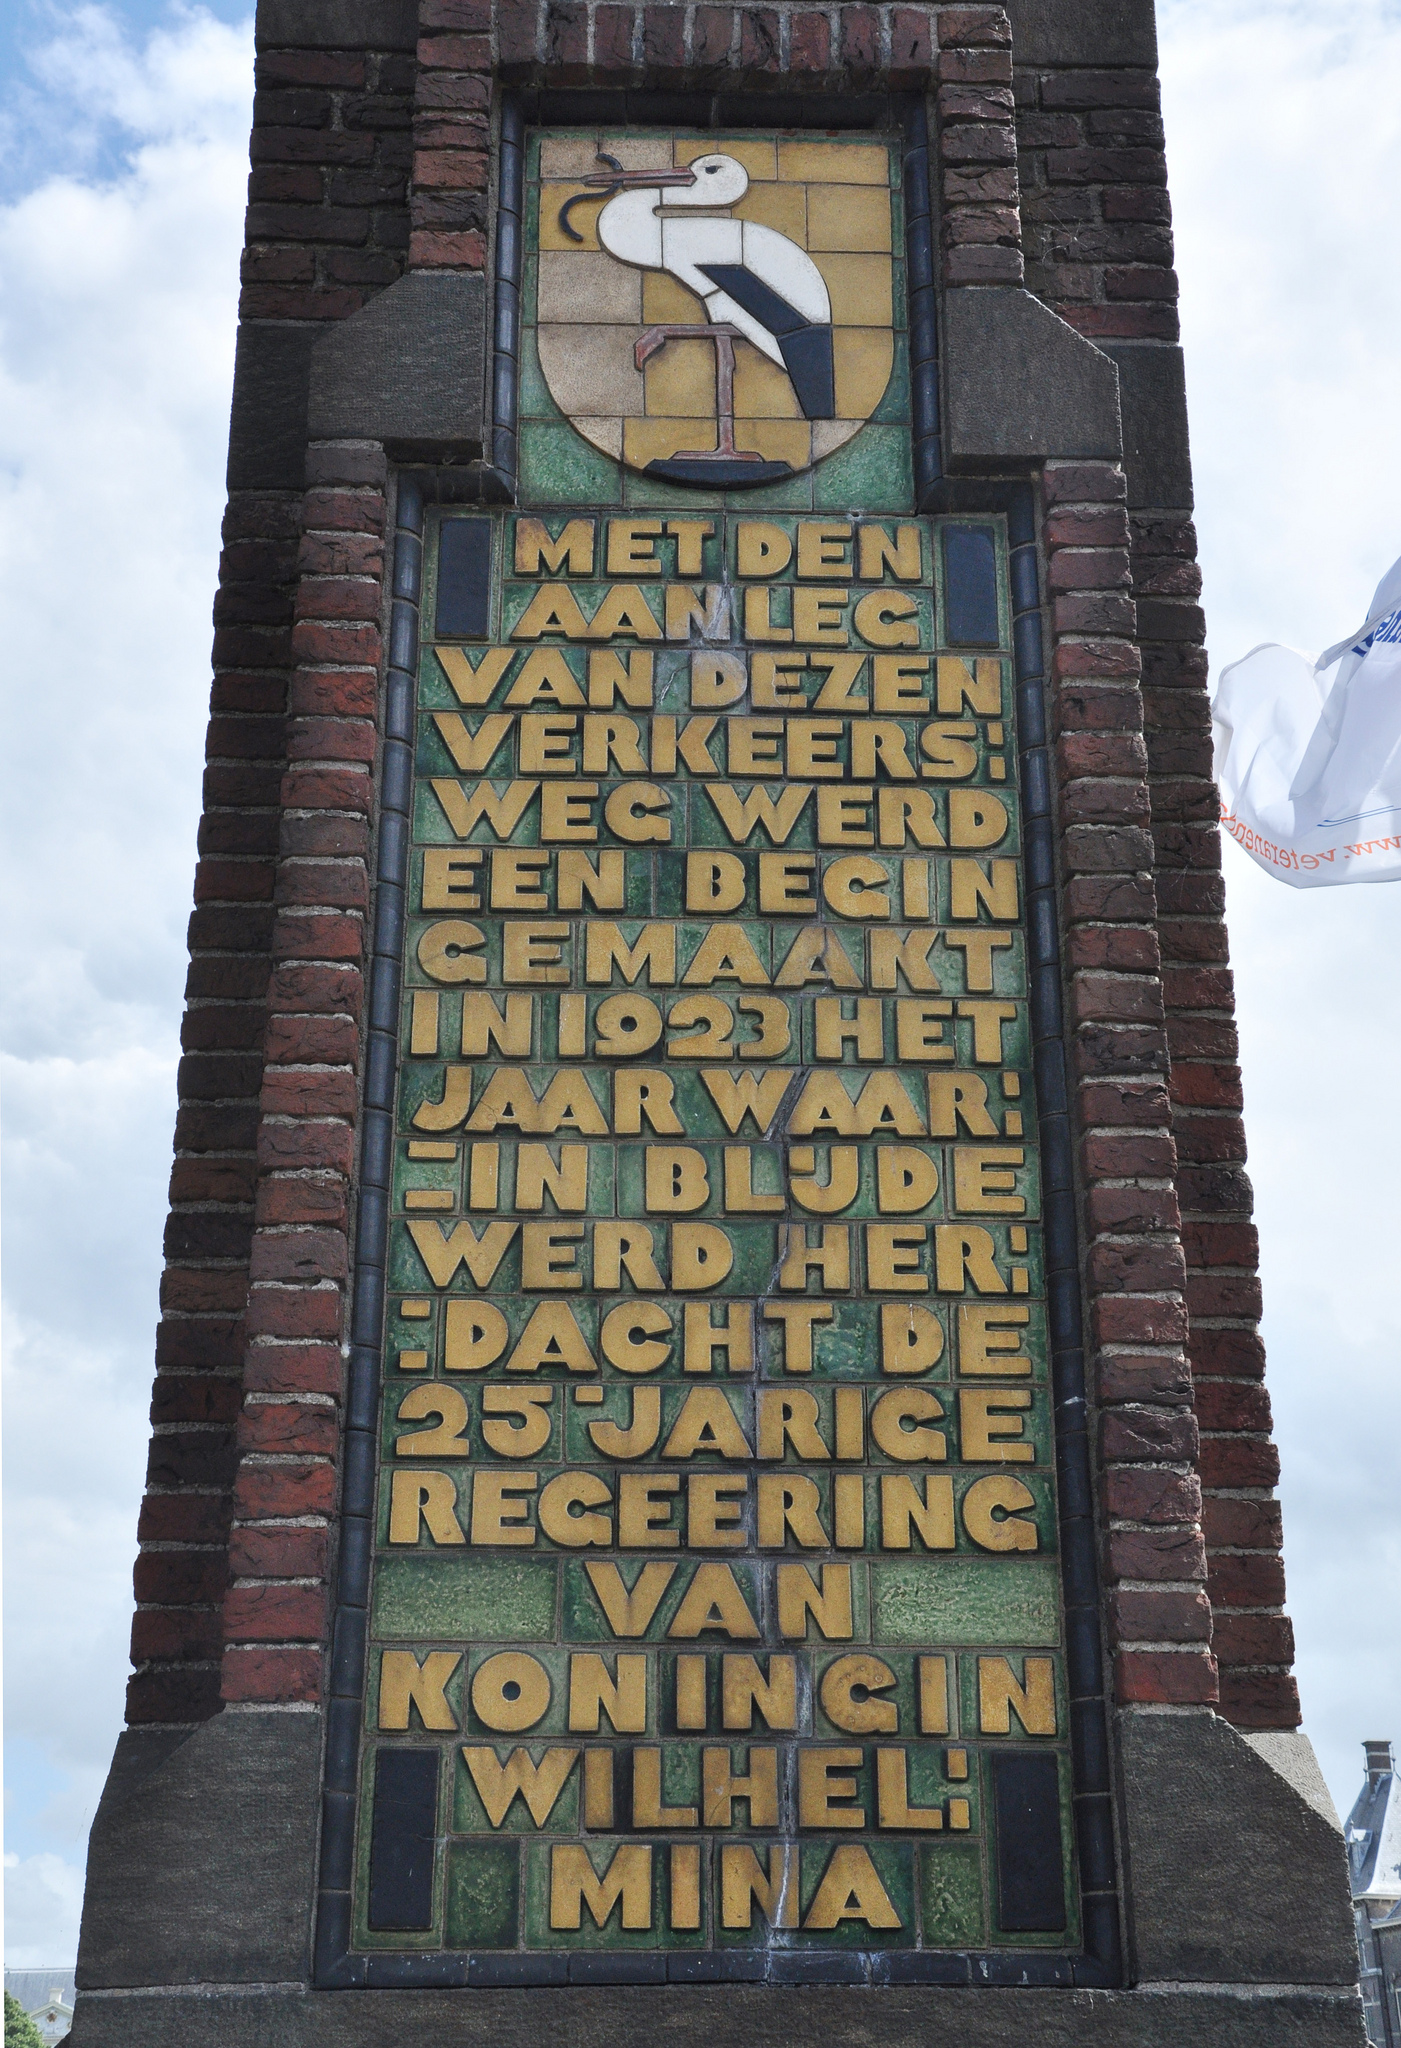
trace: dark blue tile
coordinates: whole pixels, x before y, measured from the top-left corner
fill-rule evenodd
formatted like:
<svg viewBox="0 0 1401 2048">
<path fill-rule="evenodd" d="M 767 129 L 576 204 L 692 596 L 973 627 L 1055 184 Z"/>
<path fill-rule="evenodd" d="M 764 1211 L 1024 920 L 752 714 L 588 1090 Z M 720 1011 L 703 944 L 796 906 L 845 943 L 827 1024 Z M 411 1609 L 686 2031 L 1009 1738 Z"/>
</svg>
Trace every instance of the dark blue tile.
<svg viewBox="0 0 1401 2048">
<path fill-rule="evenodd" d="M 657 1984 L 666 1983 L 666 1954 L 658 1952 L 576 1953 L 569 1958 L 569 1984 L 602 1985 Z"/>
<path fill-rule="evenodd" d="M 434 1858 L 437 1823 L 439 1753 L 436 1749 L 380 1745 L 374 1756 L 374 1785 L 368 1895 L 368 1925 L 375 1930 L 423 1931 L 432 1927 Z"/>
<path fill-rule="evenodd" d="M 473 1954 L 468 1959 L 468 1983 L 477 1988 L 536 1987 L 561 1986 L 568 1982 L 568 1957 L 563 1955 L 497 1954 Z"/>
<path fill-rule="evenodd" d="M 493 523 L 488 517 L 445 517 L 440 528 L 435 624 L 437 637 L 480 640 L 490 636 L 490 593 Z"/>
</svg>

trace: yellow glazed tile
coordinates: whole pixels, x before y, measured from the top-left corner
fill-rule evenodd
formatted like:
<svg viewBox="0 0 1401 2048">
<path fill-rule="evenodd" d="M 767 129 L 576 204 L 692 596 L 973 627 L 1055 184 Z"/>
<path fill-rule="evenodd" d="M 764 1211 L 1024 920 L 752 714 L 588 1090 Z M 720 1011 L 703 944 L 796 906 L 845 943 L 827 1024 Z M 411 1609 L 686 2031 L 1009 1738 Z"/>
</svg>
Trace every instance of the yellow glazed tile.
<svg viewBox="0 0 1401 2048">
<path fill-rule="evenodd" d="M 625 323 L 641 321 L 641 273 L 619 263 L 604 252 L 580 251 L 576 253 L 545 251 L 539 257 L 538 316 L 541 323 L 562 322 L 573 324 Z M 859 261 L 851 258 L 834 260 Z"/>
<path fill-rule="evenodd" d="M 542 184 L 540 194 L 539 245 L 541 250 L 574 251 L 580 249 L 596 251 L 600 248 L 596 232 L 596 222 L 608 194 L 588 191 L 581 183 L 560 181 Z M 580 193 L 586 194 L 586 202 L 575 208 L 569 216 L 569 224 L 583 239 L 582 243 L 572 242 L 558 222 L 560 210 L 570 197 Z"/>
<path fill-rule="evenodd" d="M 642 319 L 647 325 L 662 324 L 706 324 L 706 314 L 701 299 L 665 273 L 650 271 L 642 274 Z"/>
<path fill-rule="evenodd" d="M 753 186 L 732 210 L 733 217 L 764 224 L 788 236 L 801 247 L 806 246 L 807 227 L 806 216 L 806 189 L 803 185 L 774 183 Z"/>
<path fill-rule="evenodd" d="M 832 305 L 833 324 L 837 326 L 868 326 L 873 323 L 889 325 L 892 318 L 892 276 L 890 258 L 874 255 L 824 253 L 816 259 L 828 287 Z"/>
<path fill-rule="evenodd" d="M 714 422 L 691 419 L 626 419 L 623 428 L 624 459 L 633 466 L 644 468 L 649 461 L 669 457 L 680 450 L 713 452 L 718 442 Z"/>
<path fill-rule="evenodd" d="M 742 164 L 752 178 L 772 180 L 778 176 L 775 142 L 750 138 L 709 138 L 677 140 L 675 146 L 675 161 L 678 166 L 688 165 L 701 156 L 718 153 L 730 156 Z"/>
<path fill-rule="evenodd" d="M 840 418 L 864 421 L 874 411 L 886 389 L 892 371 L 894 350 L 893 337 L 889 329 L 847 327 L 834 331 L 834 377 L 837 412 Z"/>
<path fill-rule="evenodd" d="M 649 417 L 714 419 L 716 402 L 715 345 L 699 339 L 670 341 L 648 360 L 644 371 L 647 413 Z"/>
<path fill-rule="evenodd" d="M 735 442 L 740 450 L 756 450 L 770 460 L 786 460 L 796 469 L 806 468 L 811 460 L 811 431 L 807 421 L 737 418 L 735 424 Z"/>
<path fill-rule="evenodd" d="M 779 176 L 786 180 L 889 186 L 890 160 L 888 152 L 879 146 L 840 142 L 783 141 L 779 143 Z"/>
<path fill-rule="evenodd" d="M 643 409 L 643 376 L 636 368 L 633 351 L 637 332 L 634 326 L 543 324 L 537 330 L 541 366 L 553 397 L 565 413 L 640 415 Z"/>
<path fill-rule="evenodd" d="M 866 186 L 812 185 L 807 188 L 808 246 L 811 250 L 890 253 L 891 244 L 891 217 L 889 189 Z"/>
<path fill-rule="evenodd" d="M 736 343 L 734 393 L 736 413 L 747 417 L 781 419 L 797 419 L 803 416 L 788 374 L 746 341 Z"/>
</svg>

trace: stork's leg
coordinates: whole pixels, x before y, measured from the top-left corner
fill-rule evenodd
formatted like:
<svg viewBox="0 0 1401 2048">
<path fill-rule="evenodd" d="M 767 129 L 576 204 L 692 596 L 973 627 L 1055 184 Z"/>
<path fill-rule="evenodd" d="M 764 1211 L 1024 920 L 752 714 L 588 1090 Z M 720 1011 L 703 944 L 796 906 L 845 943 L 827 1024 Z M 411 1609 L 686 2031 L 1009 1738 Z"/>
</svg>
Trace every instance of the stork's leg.
<svg viewBox="0 0 1401 2048">
<path fill-rule="evenodd" d="M 805 417 L 810 420 L 833 418 L 835 413 L 833 330 L 830 326 L 812 326 L 778 337 L 784 363 Z"/>
</svg>

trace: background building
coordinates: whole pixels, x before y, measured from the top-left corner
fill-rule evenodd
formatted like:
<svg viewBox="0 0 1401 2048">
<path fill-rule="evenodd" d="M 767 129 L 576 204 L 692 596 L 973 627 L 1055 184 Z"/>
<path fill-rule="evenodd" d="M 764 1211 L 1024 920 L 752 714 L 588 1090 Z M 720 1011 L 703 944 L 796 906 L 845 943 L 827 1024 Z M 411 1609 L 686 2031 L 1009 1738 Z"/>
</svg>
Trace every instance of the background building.
<svg viewBox="0 0 1401 2048">
<path fill-rule="evenodd" d="M 30 1970 L 5 1970 L 5 1990 L 17 1999 L 34 2024 L 47 2048 L 53 2048 L 67 2039 L 72 2025 L 76 1995 L 74 1970 L 71 1966 Z"/>
<path fill-rule="evenodd" d="M 1346 1835 L 1368 2037 L 1374 2048 L 1398 2048 L 1401 2043 L 1401 1795 L 1398 1791 L 1391 1741 L 1365 1741 L 1366 1780 L 1348 1817 Z"/>
</svg>

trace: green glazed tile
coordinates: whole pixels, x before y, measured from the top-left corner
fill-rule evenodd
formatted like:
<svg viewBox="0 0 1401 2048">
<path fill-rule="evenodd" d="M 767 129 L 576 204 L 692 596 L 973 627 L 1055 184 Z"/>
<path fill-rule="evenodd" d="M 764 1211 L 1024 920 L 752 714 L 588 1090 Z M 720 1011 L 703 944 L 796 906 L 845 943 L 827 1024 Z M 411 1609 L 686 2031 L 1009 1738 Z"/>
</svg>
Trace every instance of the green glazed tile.
<svg viewBox="0 0 1401 2048">
<path fill-rule="evenodd" d="M 520 471 L 522 496 L 541 505 L 597 503 L 604 506 L 619 503 L 619 467 L 592 447 L 572 427 L 525 421 L 520 429 Z"/>
<path fill-rule="evenodd" d="M 446 1946 L 455 1949 L 511 1949 L 517 1945 L 519 1926 L 520 1850 L 514 1842 L 476 1839 L 449 1845 L 446 1884 Z"/>
<path fill-rule="evenodd" d="M 976 1947 L 987 1938 L 982 1851 L 976 1843 L 947 1840 L 920 1846 L 920 1892 L 923 1938 L 926 1946 L 956 1949 Z"/>
<path fill-rule="evenodd" d="M 940 1559 L 872 1564 L 875 1639 L 879 1643 L 917 1643 L 1056 1644 L 1059 1634 L 1059 1587 L 1056 1563 L 1050 1558 L 1028 1558 L 1011 1553 L 996 1557 L 960 1557 L 955 1565 Z"/>
<path fill-rule="evenodd" d="M 552 1561 L 516 1561 L 467 1553 L 452 1557 L 393 1557 L 380 1559 L 375 1572 L 372 1626 L 377 1633 L 390 1638 L 419 1637 L 431 1640 L 539 1641 L 554 1634 L 555 1568 Z"/>
<path fill-rule="evenodd" d="M 872 512 L 912 510 L 913 498 L 912 454 L 908 428 L 869 422 L 850 442 L 833 454 L 814 474 L 814 500 L 817 509 Z"/>
</svg>

